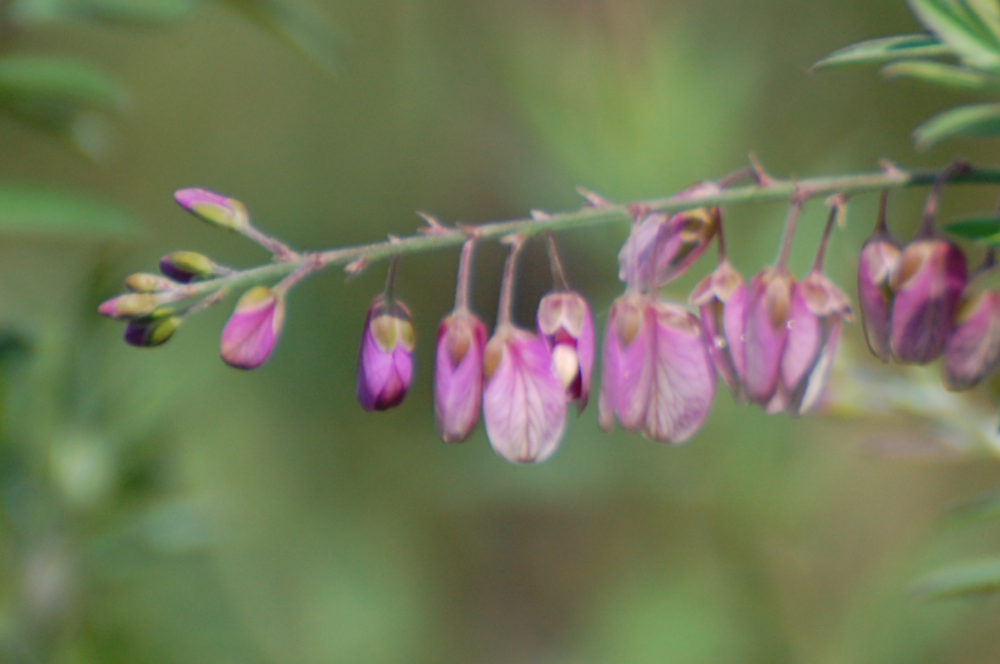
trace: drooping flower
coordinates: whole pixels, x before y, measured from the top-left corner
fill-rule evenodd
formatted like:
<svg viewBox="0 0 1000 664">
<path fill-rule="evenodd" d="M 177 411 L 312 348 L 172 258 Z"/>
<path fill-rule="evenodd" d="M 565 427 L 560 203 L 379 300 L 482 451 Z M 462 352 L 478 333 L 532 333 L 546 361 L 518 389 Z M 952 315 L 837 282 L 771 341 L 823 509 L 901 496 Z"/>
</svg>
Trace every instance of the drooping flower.
<svg viewBox="0 0 1000 664">
<path fill-rule="evenodd" d="M 483 385 L 483 358 L 487 332 L 484 324 L 471 312 L 458 310 L 446 317 L 441 323 L 438 330 L 434 385 L 436 423 L 442 438 L 447 442 L 459 442 L 466 439 L 475 427 L 479 417 Z"/>
<path fill-rule="evenodd" d="M 717 371 L 729 388 L 737 401 L 744 401 L 745 348 L 744 337 L 748 293 L 744 277 L 724 258 L 716 268 L 695 287 L 690 297 L 691 303 L 700 308 L 700 319 L 708 345 L 709 352 Z"/>
<path fill-rule="evenodd" d="M 707 248 L 718 229 L 719 221 L 719 208 L 696 208 L 669 215 L 662 213 L 649 213 L 639 217 L 633 227 L 629 237 L 619 252 L 619 277 L 622 281 L 633 285 L 643 292 L 655 290 L 681 276 L 688 270 Z"/>
<path fill-rule="evenodd" d="M 923 237 L 913 241 L 904 248 L 900 256 L 898 269 L 893 273 L 890 285 L 893 295 L 890 319 L 890 348 L 895 359 L 904 363 L 926 364 L 941 355 L 951 331 L 961 295 L 968 280 L 966 260 L 961 250 L 949 241 L 935 237 Z"/>
<path fill-rule="evenodd" d="M 860 312 L 866 340 L 873 354 L 884 362 L 888 362 L 892 355 L 890 344 L 890 316 L 893 294 L 891 283 L 900 263 L 900 251 L 898 243 L 889 235 L 886 219 L 886 208 L 888 192 L 884 191 L 881 196 L 877 224 L 872 236 L 867 240 L 862 248 L 859 260 L 857 280 L 858 284 Z"/>
<path fill-rule="evenodd" d="M 385 410 L 398 405 L 402 402 L 410 386 L 413 370 L 413 352 L 415 345 L 415 333 L 409 308 L 396 298 L 388 299 L 381 293 L 373 301 L 367 313 L 358 361 L 357 397 L 364 410 Z"/>
<path fill-rule="evenodd" d="M 539 336 L 507 324 L 499 327 L 485 347 L 484 366 L 485 386 L 483 394 L 483 412 L 487 433 L 493 449 L 508 460 L 518 463 L 543 462 L 555 452 L 564 433 L 567 401 L 564 386 L 556 371 L 552 356 Z"/>
<path fill-rule="evenodd" d="M 578 408 L 581 412 L 588 402 L 590 389 L 595 349 L 595 337 L 594 324 L 590 309 L 585 299 L 578 293 L 571 291 L 557 291 L 545 295 L 540 302 L 537 314 L 537 323 L 539 335 L 552 355 L 556 370 L 565 388 L 567 397 L 578 402 Z"/>
<path fill-rule="evenodd" d="M 603 360 L 603 374 L 599 405 L 601 427 L 609 431 L 616 416 L 625 430 L 640 430 L 647 436 L 660 442 L 679 443 L 686 441 L 703 425 L 715 395 L 715 372 L 702 329 L 696 317 L 681 307 L 632 292 L 617 299 L 612 307 L 606 332 Z"/>
<path fill-rule="evenodd" d="M 946 387 L 951 390 L 970 389 L 1000 367 L 1000 290 L 984 290 L 971 295 L 967 295 L 957 312 L 953 329 L 947 341 L 944 356 L 944 373 Z"/>
<path fill-rule="evenodd" d="M 220 352 L 222 359 L 231 366 L 241 369 L 254 369 L 262 365 L 270 356 L 281 333 L 285 314 L 285 299 L 283 294 L 264 286 L 256 286 L 244 293 L 239 300 L 221 335 Z"/>
<path fill-rule="evenodd" d="M 788 326 L 795 280 L 788 271 L 780 266 L 765 269 L 755 276 L 750 285 L 746 314 L 745 341 L 745 362 L 744 385 L 747 398 L 754 403 L 765 405 L 771 400 L 777 390 L 782 360 L 788 338 Z"/>
</svg>

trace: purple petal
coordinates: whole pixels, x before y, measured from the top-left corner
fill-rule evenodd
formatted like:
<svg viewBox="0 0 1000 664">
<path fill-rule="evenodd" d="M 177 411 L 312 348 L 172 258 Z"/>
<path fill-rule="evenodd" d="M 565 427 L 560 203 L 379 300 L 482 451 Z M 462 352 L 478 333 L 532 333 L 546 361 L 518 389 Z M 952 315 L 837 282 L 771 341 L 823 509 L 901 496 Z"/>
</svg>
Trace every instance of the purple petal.
<svg viewBox="0 0 1000 664">
<path fill-rule="evenodd" d="M 400 404 L 406 396 L 412 378 L 413 364 L 414 333 L 409 311 L 398 299 L 387 303 L 381 295 L 375 298 L 367 314 L 359 355 L 356 389 L 358 399 L 364 410 L 385 410 Z"/>
<path fill-rule="evenodd" d="M 794 389 L 812 368 L 819 354 L 821 346 L 821 328 L 819 316 L 810 307 L 803 284 L 797 284 L 793 289 L 788 321 L 788 335 L 781 363 L 781 380 L 788 389 Z"/>
<path fill-rule="evenodd" d="M 652 377 L 652 364 L 650 360 L 654 318 L 646 315 L 648 300 L 640 295 L 628 294 L 614 301 L 608 320 L 605 334 L 602 381 L 599 403 L 599 423 L 604 430 L 611 430 L 616 415 L 625 430 L 637 430 L 644 421 L 649 400 Z"/>
<path fill-rule="evenodd" d="M 950 333 L 961 294 L 967 282 L 967 269 L 964 255 L 954 244 L 938 239 L 922 239 L 910 243 L 902 252 L 898 271 L 894 275 L 892 286 L 895 292 L 891 314 L 890 344 L 894 357 L 901 362 L 923 364 L 931 361 L 942 353 Z"/>
<path fill-rule="evenodd" d="M 569 397 L 578 401 L 578 410 L 582 411 L 588 401 L 593 369 L 595 337 L 593 318 L 586 300 L 577 293 L 569 291 L 551 293 L 542 298 L 538 309 L 537 320 L 539 334 L 556 359 L 557 370 L 567 389 Z"/>
<path fill-rule="evenodd" d="M 944 364 L 946 386 L 952 390 L 968 389 L 974 386 L 1000 366 L 1000 291 L 984 291 L 962 305 L 956 318 L 955 327 L 947 341 Z"/>
<path fill-rule="evenodd" d="M 702 326 L 714 366 L 730 389 L 737 401 L 743 401 L 742 378 L 745 366 L 744 333 L 746 322 L 746 311 L 747 291 L 744 279 L 727 261 L 723 261 L 716 269 L 696 286 L 690 298 L 691 302 L 700 308 Z"/>
<path fill-rule="evenodd" d="M 445 318 L 439 327 L 434 380 L 436 421 L 442 437 L 446 442 L 459 442 L 467 438 L 474 428 L 478 420 L 481 406 L 483 373 L 483 354 L 486 341 L 486 327 L 478 318 L 468 313 L 457 313 Z"/>
<path fill-rule="evenodd" d="M 566 411 L 565 389 L 555 371 L 551 356 L 543 341 L 534 334 L 507 325 L 498 330 L 485 349 L 487 376 L 483 397 L 483 414 L 488 436 L 495 451 L 512 462 L 525 463 L 544 461 L 556 450 L 564 432 Z"/>
<path fill-rule="evenodd" d="M 745 369 L 744 384 L 747 396 L 751 401 L 763 405 L 770 401 L 777 387 L 780 367 L 788 332 L 787 324 L 791 300 L 793 280 L 787 273 L 779 272 L 772 268 L 763 271 L 754 278 L 751 285 L 747 308 L 747 318 L 745 336 Z"/>
<path fill-rule="evenodd" d="M 649 402 L 642 431 L 649 437 L 661 442 L 680 443 L 690 438 L 703 424 L 711 408 L 715 392 L 715 372 L 699 322 L 694 316 L 679 306 L 658 302 L 649 307 L 650 318 L 654 323 L 652 364 L 653 368 Z"/>
</svg>

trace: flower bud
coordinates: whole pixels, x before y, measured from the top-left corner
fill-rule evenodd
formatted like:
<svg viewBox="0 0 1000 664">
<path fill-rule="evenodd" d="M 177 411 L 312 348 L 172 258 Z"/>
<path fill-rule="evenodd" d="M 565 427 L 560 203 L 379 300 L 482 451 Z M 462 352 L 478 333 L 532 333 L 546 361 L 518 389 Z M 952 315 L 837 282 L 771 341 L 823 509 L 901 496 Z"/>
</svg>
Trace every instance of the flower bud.
<svg viewBox="0 0 1000 664">
<path fill-rule="evenodd" d="M 184 320 L 180 316 L 167 315 L 165 316 L 154 316 L 133 320 L 128 323 L 124 335 L 124 340 L 130 345 L 140 347 L 153 347 L 161 345 L 170 339 Z"/>
<path fill-rule="evenodd" d="M 182 283 L 211 278 L 218 275 L 217 267 L 213 261 L 203 254 L 191 251 L 176 251 L 162 257 L 160 261 L 160 269 L 163 274 Z"/>
<path fill-rule="evenodd" d="M 231 366 L 241 369 L 253 369 L 262 365 L 271 354 L 280 335 L 284 320 L 285 310 L 285 298 L 266 286 L 256 286 L 244 293 L 239 300 L 221 335 L 220 351 L 222 359 Z"/>
<path fill-rule="evenodd" d="M 619 278 L 643 291 L 652 291 L 683 275 L 703 253 L 718 230 L 720 214 L 718 208 L 696 208 L 669 216 L 663 213 L 650 213 L 635 224 L 629 237 L 619 253 Z"/>
<path fill-rule="evenodd" d="M 150 293 L 169 290 L 177 284 L 171 280 L 159 275 L 148 273 L 134 273 L 126 278 L 125 283 L 126 287 L 133 292 Z"/>
<path fill-rule="evenodd" d="M 969 297 L 961 304 L 956 315 L 954 328 L 946 343 L 944 360 L 945 382 L 949 390 L 961 390 L 973 387 L 1000 366 L 1000 291 L 988 290 Z"/>
<path fill-rule="evenodd" d="M 690 296 L 691 303 L 699 307 L 701 324 L 708 344 L 708 349 L 716 369 L 728 386 L 737 401 L 744 401 L 743 378 L 745 369 L 744 333 L 746 324 L 747 288 L 744 278 L 727 260 L 723 260 L 716 269 L 697 285 Z"/>
<path fill-rule="evenodd" d="M 788 324 L 794 280 L 786 271 L 768 267 L 753 278 L 749 291 L 745 336 L 745 368 L 744 385 L 747 397 L 751 402 L 766 405 L 773 397 L 778 386 L 779 374 L 788 334 Z"/>
<path fill-rule="evenodd" d="M 564 431 L 567 400 L 565 389 L 556 371 L 552 357 L 543 341 L 536 335 L 507 324 L 500 326 L 485 348 L 484 361 L 485 386 L 483 396 L 483 411 L 486 429 L 491 445 L 496 452 L 510 461 L 518 463 L 528 463 L 544 461 L 556 451 Z"/>
<path fill-rule="evenodd" d="M 116 319 L 130 319 L 143 317 L 149 315 L 158 307 L 166 301 L 161 295 L 150 293 L 127 293 L 106 300 L 98 306 L 98 312 L 105 316 Z"/>
<path fill-rule="evenodd" d="M 207 223 L 226 229 L 239 231 L 249 225 L 249 215 L 244 204 L 237 200 L 207 190 L 195 188 L 177 190 L 174 195 L 176 201 L 186 210 Z"/>
<path fill-rule="evenodd" d="M 890 336 L 890 313 L 893 296 L 891 285 L 893 275 L 899 267 L 900 257 L 900 250 L 896 242 L 883 233 L 876 232 L 864 245 L 860 255 L 858 273 L 859 306 L 866 340 L 872 352 L 885 363 L 891 359 Z"/>
<path fill-rule="evenodd" d="M 893 356 L 900 362 L 924 364 L 936 359 L 943 351 L 951 331 L 959 300 L 968 280 L 966 261 L 963 252 L 952 243 L 934 237 L 917 239 L 908 244 L 901 253 L 898 268 L 892 275 L 890 286 L 894 294 L 890 318 L 890 345 Z"/>
<path fill-rule="evenodd" d="M 568 399 L 577 400 L 580 412 L 586 406 L 589 396 L 594 356 L 595 335 L 593 319 L 587 301 L 578 293 L 568 291 L 549 293 L 541 299 L 537 315 L 537 323 L 539 335 L 552 355 L 557 373 L 565 388 Z"/>
<path fill-rule="evenodd" d="M 479 417 L 482 395 L 484 349 L 486 342 L 486 327 L 476 316 L 466 311 L 456 311 L 442 321 L 438 331 L 434 386 L 436 422 L 444 442 L 459 442 L 466 439 L 475 427 Z"/>
<path fill-rule="evenodd" d="M 399 300 L 387 300 L 381 293 L 373 301 L 366 318 L 358 361 L 357 396 L 364 410 L 385 410 L 400 404 L 406 395 L 412 378 L 413 366 L 412 352 L 415 346 L 415 334 L 409 309 Z"/>
</svg>

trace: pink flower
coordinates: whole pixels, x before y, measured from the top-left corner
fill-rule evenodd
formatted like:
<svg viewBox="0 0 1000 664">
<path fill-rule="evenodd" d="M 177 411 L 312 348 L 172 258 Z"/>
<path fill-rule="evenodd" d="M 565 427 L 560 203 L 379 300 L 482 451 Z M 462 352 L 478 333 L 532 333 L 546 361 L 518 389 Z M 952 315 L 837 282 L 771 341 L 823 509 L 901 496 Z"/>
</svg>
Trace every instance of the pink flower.
<svg viewBox="0 0 1000 664">
<path fill-rule="evenodd" d="M 196 188 L 189 188 L 176 191 L 174 197 L 178 204 L 197 217 L 213 225 L 232 230 L 241 230 L 249 225 L 249 215 L 244 204 L 237 200 L 207 190 Z"/>
<path fill-rule="evenodd" d="M 400 301 L 395 299 L 387 301 L 381 293 L 373 301 L 367 315 L 358 360 L 357 397 L 364 410 L 385 410 L 400 404 L 406 395 L 412 379 L 413 365 L 412 353 L 415 346 L 415 334 L 409 309 Z"/>
<path fill-rule="evenodd" d="M 754 277 L 750 287 L 746 315 L 745 340 L 745 366 L 744 385 L 747 398 L 754 403 L 765 405 L 770 401 L 778 387 L 779 375 L 788 335 L 788 323 L 795 279 L 785 270 L 777 268 L 767 268 Z"/>
<path fill-rule="evenodd" d="M 280 335 L 284 320 L 285 310 L 285 301 L 283 296 L 264 286 L 257 286 L 247 291 L 238 301 L 234 312 L 226 324 L 221 337 L 221 357 L 228 365 L 242 369 L 253 369 L 259 367 L 269 358 Z"/>
<path fill-rule="evenodd" d="M 507 323 L 500 325 L 486 346 L 484 366 L 486 380 L 483 396 L 483 412 L 487 434 L 494 451 L 512 462 L 527 463 L 544 461 L 555 452 L 564 433 L 567 400 L 565 388 L 556 371 L 551 354 L 542 340 L 538 336 Z"/>
<path fill-rule="evenodd" d="M 677 305 L 656 301 L 635 293 L 628 293 L 615 301 L 610 314 L 605 338 L 602 385 L 599 406 L 601 427 L 610 430 L 616 415 L 625 430 L 640 430 L 649 437 L 660 442 L 681 443 L 695 434 L 707 418 L 715 393 L 715 373 L 701 326 L 696 317 Z"/>
<path fill-rule="evenodd" d="M 877 231 L 863 246 L 859 259 L 858 276 L 859 304 L 866 340 L 873 353 L 884 362 L 891 360 L 890 338 L 890 312 L 893 294 L 890 285 L 893 275 L 899 266 L 900 250 L 896 242 L 885 233 Z"/>
<path fill-rule="evenodd" d="M 719 227 L 719 209 L 696 208 L 668 216 L 663 213 L 651 213 L 638 220 L 619 254 L 619 278 L 644 292 L 654 290 L 681 276 L 688 270 L 707 248 Z"/>
<path fill-rule="evenodd" d="M 436 422 L 442 437 L 446 442 L 459 442 L 466 439 L 475 427 L 479 417 L 482 394 L 484 349 L 486 342 L 486 327 L 476 316 L 466 311 L 456 311 L 442 321 L 438 331 L 434 386 Z"/>
<path fill-rule="evenodd" d="M 540 302 L 537 314 L 538 333 L 553 356 L 556 370 L 566 390 L 567 398 L 578 401 L 578 408 L 581 412 L 588 402 L 591 382 L 595 348 L 595 335 L 593 319 L 587 301 L 577 293 L 569 291 L 548 293 Z"/>
<path fill-rule="evenodd" d="M 746 324 L 747 290 L 744 278 L 727 260 L 723 260 L 716 269 L 697 285 L 690 296 L 691 303 L 699 307 L 701 323 L 708 343 L 709 352 L 717 371 L 726 383 L 737 401 L 744 401 L 743 380 L 745 369 L 744 333 Z"/>
<path fill-rule="evenodd" d="M 945 383 L 949 390 L 961 390 L 973 387 L 1000 366 L 1000 291 L 987 290 L 968 298 L 959 308 L 953 330 L 946 343 L 944 359 Z"/>
</svg>

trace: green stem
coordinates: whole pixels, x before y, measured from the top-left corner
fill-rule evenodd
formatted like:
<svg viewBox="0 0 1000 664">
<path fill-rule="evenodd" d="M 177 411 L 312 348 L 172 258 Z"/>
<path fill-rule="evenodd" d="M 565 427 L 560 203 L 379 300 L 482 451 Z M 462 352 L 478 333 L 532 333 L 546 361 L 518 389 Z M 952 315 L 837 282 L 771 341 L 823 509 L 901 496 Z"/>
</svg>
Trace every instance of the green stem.
<svg viewBox="0 0 1000 664">
<path fill-rule="evenodd" d="M 518 233 L 526 237 L 545 232 L 554 232 L 612 223 L 627 224 L 632 220 L 630 209 L 637 204 L 651 211 L 672 212 L 707 206 L 729 206 L 767 202 L 790 201 L 798 191 L 803 200 L 840 193 L 846 196 L 885 189 L 899 189 L 931 185 L 952 167 L 936 170 L 908 170 L 892 167 L 882 171 L 801 179 L 768 179 L 764 183 L 733 187 L 697 195 L 686 194 L 624 204 L 614 204 L 553 214 L 538 219 L 530 217 L 484 223 L 474 227 L 478 239 L 498 238 Z M 317 271 L 332 265 L 346 265 L 362 257 L 367 264 L 407 254 L 439 250 L 460 245 L 468 239 L 468 229 L 443 227 L 433 232 L 416 234 L 384 241 L 299 254 L 294 257 L 209 280 L 184 285 L 184 297 L 197 297 L 222 288 L 235 289 L 243 285 L 264 282 L 286 276 L 309 262 L 314 262 Z M 1000 184 L 1000 169 L 971 168 L 948 179 L 949 185 L 966 184 Z"/>
</svg>

